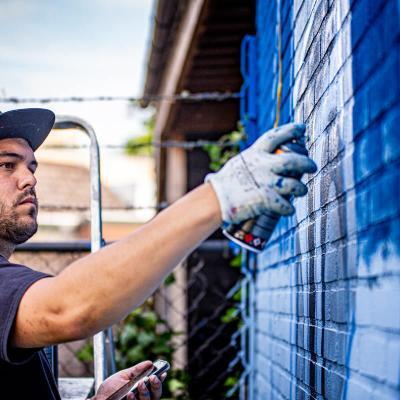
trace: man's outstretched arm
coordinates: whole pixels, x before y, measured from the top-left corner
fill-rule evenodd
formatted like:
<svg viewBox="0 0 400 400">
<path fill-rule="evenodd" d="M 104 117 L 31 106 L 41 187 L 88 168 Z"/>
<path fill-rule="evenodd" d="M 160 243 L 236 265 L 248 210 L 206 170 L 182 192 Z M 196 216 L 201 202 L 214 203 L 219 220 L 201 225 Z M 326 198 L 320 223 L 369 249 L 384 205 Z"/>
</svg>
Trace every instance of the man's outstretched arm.
<svg viewBox="0 0 400 400">
<path fill-rule="evenodd" d="M 87 337 L 120 320 L 152 294 L 174 267 L 202 241 L 221 225 L 221 212 L 217 198 L 210 184 L 204 184 L 179 200 L 148 223 L 120 241 L 106 247 L 73 263 L 56 277 L 43 279 L 33 284 L 23 297 L 17 314 L 16 327 L 13 338 L 13 344 L 18 347 L 37 347 Z"/>
<path fill-rule="evenodd" d="M 303 196 L 307 191 L 305 185 L 292 177 L 316 171 L 316 165 L 306 156 L 295 154 L 274 154 L 274 150 L 282 143 L 300 139 L 304 136 L 304 125 L 288 124 L 266 133 L 247 150 L 231 159 L 220 171 L 207 177 L 208 182 L 186 195 L 147 224 L 122 240 L 73 263 L 57 277 L 39 280 L 30 287 L 23 297 L 18 310 L 12 344 L 18 347 L 37 347 L 87 337 L 119 321 L 151 295 L 173 268 L 201 242 L 220 226 L 222 221 L 236 223 L 269 210 L 281 215 L 291 215 L 295 210 L 288 200 L 288 196 Z"/>
</svg>

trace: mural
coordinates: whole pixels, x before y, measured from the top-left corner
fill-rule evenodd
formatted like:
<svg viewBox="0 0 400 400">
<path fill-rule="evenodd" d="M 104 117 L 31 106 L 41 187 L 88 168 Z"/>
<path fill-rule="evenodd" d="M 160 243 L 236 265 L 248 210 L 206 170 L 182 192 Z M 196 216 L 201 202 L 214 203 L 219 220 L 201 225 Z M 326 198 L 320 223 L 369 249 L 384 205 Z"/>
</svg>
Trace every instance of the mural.
<svg viewBox="0 0 400 400">
<path fill-rule="evenodd" d="M 255 398 L 397 399 L 400 393 L 400 171 L 400 136 L 397 132 L 400 120 L 400 42 L 399 3 L 394 0 L 381 1 L 365 0 L 351 1 L 296 0 L 292 1 L 257 1 L 257 132 L 262 133 L 273 125 L 276 115 L 276 103 L 280 104 L 280 124 L 291 120 L 307 122 L 310 153 L 319 166 L 319 172 L 308 180 L 309 193 L 307 198 L 295 200 L 296 215 L 281 221 L 265 252 L 259 256 L 256 286 L 256 351 Z M 278 92 L 280 60 L 282 67 L 282 93 Z"/>
</svg>

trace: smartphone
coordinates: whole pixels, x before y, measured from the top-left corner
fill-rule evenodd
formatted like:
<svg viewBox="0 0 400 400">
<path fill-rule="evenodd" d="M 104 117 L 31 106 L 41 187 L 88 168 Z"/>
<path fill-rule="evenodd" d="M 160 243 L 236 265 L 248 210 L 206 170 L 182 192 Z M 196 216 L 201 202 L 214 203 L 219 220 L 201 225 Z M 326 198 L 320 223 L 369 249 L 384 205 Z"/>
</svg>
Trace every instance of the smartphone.
<svg viewBox="0 0 400 400">
<path fill-rule="evenodd" d="M 119 389 L 109 396 L 106 400 L 123 400 L 129 392 L 134 392 L 132 393 L 138 394 L 137 387 L 139 382 L 143 379 L 147 387 L 150 383 L 149 382 L 149 377 L 152 375 L 156 375 L 159 377 L 170 368 L 170 364 L 166 361 L 162 360 L 156 360 L 150 368 L 146 370 L 141 374 L 137 376 L 124 385 Z"/>
<path fill-rule="evenodd" d="M 154 369 L 154 365 L 142 373 L 132 379 L 116 391 L 106 398 L 106 400 L 120 400 L 124 399 L 127 394 L 134 388 L 132 387 L 137 387 L 137 385 L 142 379 L 147 377 L 153 370 Z"/>
<path fill-rule="evenodd" d="M 159 379 L 160 378 L 162 374 L 170 369 L 170 365 L 167 361 L 158 359 L 154 362 L 153 363 L 153 367 L 152 369 L 144 379 L 144 382 L 148 388 L 150 384 L 149 380 L 150 376 L 156 375 Z M 130 392 L 133 392 L 136 396 L 138 393 L 138 384 L 140 380 L 139 381 L 135 383 L 133 387 L 131 388 Z"/>
</svg>

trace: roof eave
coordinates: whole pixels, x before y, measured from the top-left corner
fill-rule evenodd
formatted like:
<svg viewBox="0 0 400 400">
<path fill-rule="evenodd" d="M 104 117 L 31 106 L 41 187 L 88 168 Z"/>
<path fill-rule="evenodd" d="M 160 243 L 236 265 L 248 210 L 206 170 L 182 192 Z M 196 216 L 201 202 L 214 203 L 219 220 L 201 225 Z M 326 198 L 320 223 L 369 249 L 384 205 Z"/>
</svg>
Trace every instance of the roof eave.
<svg viewBox="0 0 400 400">
<path fill-rule="evenodd" d="M 163 71 L 166 61 L 166 53 L 170 47 L 171 38 L 175 37 L 174 32 L 179 25 L 182 14 L 182 10 L 187 2 L 180 0 L 156 0 L 154 4 L 152 31 L 147 51 L 147 57 L 145 83 L 144 83 L 142 107 L 147 107 L 151 101 L 146 98 L 159 93 L 163 75 Z"/>
</svg>

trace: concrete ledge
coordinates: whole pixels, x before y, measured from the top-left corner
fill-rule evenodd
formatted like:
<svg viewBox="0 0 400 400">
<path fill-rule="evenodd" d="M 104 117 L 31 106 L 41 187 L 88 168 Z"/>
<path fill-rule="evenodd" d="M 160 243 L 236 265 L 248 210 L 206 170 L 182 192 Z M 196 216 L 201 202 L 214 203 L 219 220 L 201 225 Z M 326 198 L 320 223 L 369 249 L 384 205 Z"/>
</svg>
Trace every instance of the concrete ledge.
<svg viewBox="0 0 400 400">
<path fill-rule="evenodd" d="M 94 378 L 59 378 L 58 382 L 59 388 L 60 393 L 62 400 L 85 400 L 92 394 L 92 390 L 94 385 Z"/>
</svg>

